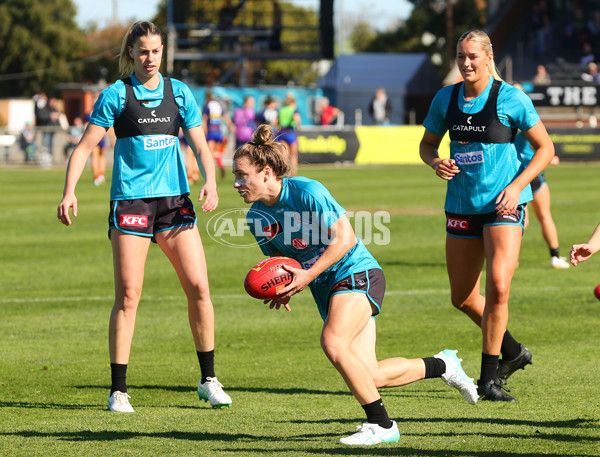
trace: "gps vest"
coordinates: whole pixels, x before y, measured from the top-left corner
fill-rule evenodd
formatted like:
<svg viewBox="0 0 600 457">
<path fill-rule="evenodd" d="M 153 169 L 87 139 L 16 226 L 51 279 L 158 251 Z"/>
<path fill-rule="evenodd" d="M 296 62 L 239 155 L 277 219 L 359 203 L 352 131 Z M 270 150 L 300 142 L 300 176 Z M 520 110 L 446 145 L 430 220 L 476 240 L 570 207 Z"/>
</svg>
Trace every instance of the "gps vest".
<svg viewBox="0 0 600 457">
<path fill-rule="evenodd" d="M 179 110 L 174 97 L 171 81 L 169 77 L 164 77 L 163 99 L 159 106 L 151 108 L 144 106 L 143 101 L 137 100 L 134 94 L 131 78 L 122 79 L 126 89 L 126 96 L 125 105 L 119 117 L 114 124 L 114 128 L 115 134 L 118 139 L 147 135 L 167 135 L 178 136 L 181 122 Z"/>
<path fill-rule="evenodd" d="M 445 120 L 448 127 L 450 140 L 460 142 L 497 143 L 513 143 L 518 129 L 505 126 L 498 118 L 497 107 L 498 93 L 502 82 L 498 80 L 494 80 L 484 108 L 477 113 L 469 114 L 462 112 L 458 106 L 458 96 L 461 83 L 456 84 L 453 89 Z"/>
</svg>

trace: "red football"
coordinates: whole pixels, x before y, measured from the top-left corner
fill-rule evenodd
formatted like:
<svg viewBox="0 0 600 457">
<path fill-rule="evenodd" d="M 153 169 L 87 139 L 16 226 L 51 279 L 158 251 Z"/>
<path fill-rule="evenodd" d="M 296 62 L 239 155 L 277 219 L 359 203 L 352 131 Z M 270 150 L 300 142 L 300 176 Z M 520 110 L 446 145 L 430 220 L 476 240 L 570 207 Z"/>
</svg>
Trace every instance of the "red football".
<svg viewBox="0 0 600 457">
<path fill-rule="evenodd" d="M 259 299 L 271 299 L 276 298 L 281 290 L 292 281 L 292 274 L 281 267 L 285 265 L 297 268 L 301 268 L 300 263 L 290 257 L 279 256 L 266 259 L 258 263 L 250 270 L 245 279 L 244 284 L 245 289 L 250 296 Z"/>
</svg>

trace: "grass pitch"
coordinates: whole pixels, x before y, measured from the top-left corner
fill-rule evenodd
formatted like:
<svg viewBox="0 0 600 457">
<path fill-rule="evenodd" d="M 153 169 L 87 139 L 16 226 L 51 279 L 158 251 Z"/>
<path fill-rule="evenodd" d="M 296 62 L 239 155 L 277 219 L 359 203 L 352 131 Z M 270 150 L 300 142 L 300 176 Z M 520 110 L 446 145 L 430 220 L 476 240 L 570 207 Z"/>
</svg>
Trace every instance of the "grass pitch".
<svg viewBox="0 0 600 457">
<path fill-rule="evenodd" d="M 258 247 L 238 248 L 216 243 L 206 225 L 212 215 L 199 214 L 199 226 L 205 245 L 216 318 L 216 370 L 234 402 L 230 409 L 214 410 L 199 401 L 195 392 L 199 370 L 188 325 L 185 298 L 172 268 L 157 246 L 151 246 L 128 372 L 129 391 L 136 414 L 110 414 L 105 408 L 110 379 L 107 334 L 113 289 L 112 257 L 107 235 L 108 186 L 94 187 L 88 170 L 78 185 L 79 216 L 68 229 L 56 221 L 56 208 L 61 195 L 65 170 L 0 169 L 0 214 L 2 229 L 0 276 L 0 456 L 307 456 L 311 455 L 477 457 L 514 456 L 600 456 L 599 342 L 600 304 L 592 290 L 600 280 L 600 255 L 577 267 L 562 271 L 550 269 L 548 252 L 535 217 L 525 235 L 519 266 L 512 284 L 509 327 L 514 336 L 532 349 L 534 365 L 515 374 L 508 384 L 517 404 L 480 403 L 472 407 L 440 380 L 428 380 L 381 393 L 390 415 L 399 422 L 401 442 L 369 448 L 347 448 L 336 443 L 363 421 L 363 412 L 319 347 L 320 318 L 308 290 L 292 299 L 293 313 L 272 311 L 244 293 L 243 279 L 248 269 L 262 257 Z M 389 212 L 389 243 L 368 245 L 385 270 L 388 288 L 382 314 L 378 321 L 378 356 L 429 357 L 444 348 L 458 348 L 468 375 L 478 377 L 481 348 L 479 329 L 450 305 L 444 258 L 444 185 L 426 166 L 301 167 L 301 174 L 322 181 L 346 210 Z M 586 241 L 600 219 L 600 164 L 564 164 L 547 171 L 563 255 L 567 255 L 572 244 Z M 220 211 L 245 207 L 227 180 L 220 182 Z M 196 199 L 200 186 L 194 185 L 191 194 Z"/>
</svg>

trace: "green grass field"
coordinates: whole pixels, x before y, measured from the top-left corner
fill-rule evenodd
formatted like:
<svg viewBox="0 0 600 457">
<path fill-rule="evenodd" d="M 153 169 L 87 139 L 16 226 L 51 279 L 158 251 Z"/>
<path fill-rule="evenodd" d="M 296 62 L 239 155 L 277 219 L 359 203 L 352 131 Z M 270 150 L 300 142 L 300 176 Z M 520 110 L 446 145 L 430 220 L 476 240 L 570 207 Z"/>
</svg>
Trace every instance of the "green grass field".
<svg viewBox="0 0 600 457">
<path fill-rule="evenodd" d="M 262 256 L 258 247 L 238 248 L 219 245 L 208 236 L 206 224 L 211 215 L 200 215 L 198 225 L 205 243 L 216 318 L 216 373 L 234 400 L 231 409 L 215 410 L 198 400 L 195 390 L 200 373 L 187 320 L 185 298 L 172 268 L 157 246 L 151 246 L 128 373 L 129 391 L 136 414 L 110 414 L 105 408 L 110 379 L 107 337 L 113 290 L 112 256 L 107 236 L 108 186 L 93 187 L 88 169 L 78 187 L 79 216 L 69 229 L 56 222 L 56 208 L 62 193 L 64 170 L 0 169 L 0 213 L 2 232 L 0 275 L 0 456 L 379 456 L 383 455 L 452 457 L 533 456 L 600 456 L 600 305 L 592 290 L 600 280 L 600 255 L 570 270 L 552 270 L 538 223 L 534 218 L 524 238 L 519 267 L 512 284 L 509 329 L 533 351 L 533 365 L 515 374 L 508 384 L 519 401 L 513 404 L 480 403 L 471 407 L 439 378 L 381 392 L 389 413 L 397 421 L 402 435 L 400 443 L 372 448 L 347 448 L 336 443 L 363 421 L 363 412 L 319 347 L 320 318 L 307 290 L 292 299 L 293 313 L 272 311 L 243 292 L 243 276 Z M 467 373 L 477 379 L 481 354 L 479 329 L 450 305 L 444 258 L 444 185 L 426 166 L 303 167 L 300 173 L 323 182 L 346 209 L 354 211 L 388 211 L 390 244 L 368 246 L 385 270 L 388 286 L 383 312 L 378 321 L 378 356 L 425 357 L 449 347 L 458 349 Z M 547 171 L 563 255 L 567 255 L 572 244 L 586 241 L 600 219 L 600 164 L 564 164 Z M 244 207 L 229 178 L 220 184 L 220 211 Z M 191 191 L 196 199 L 199 185 Z"/>
</svg>

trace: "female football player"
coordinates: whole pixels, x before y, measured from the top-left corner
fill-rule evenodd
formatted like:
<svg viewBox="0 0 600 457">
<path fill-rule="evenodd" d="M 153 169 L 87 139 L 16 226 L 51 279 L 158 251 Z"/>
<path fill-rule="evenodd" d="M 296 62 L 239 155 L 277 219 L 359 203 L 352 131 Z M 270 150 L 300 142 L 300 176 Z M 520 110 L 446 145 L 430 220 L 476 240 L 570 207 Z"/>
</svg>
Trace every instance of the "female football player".
<svg viewBox="0 0 600 457">
<path fill-rule="evenodd" d="M 199 109 L 189 88 L 178 80 L 163 77 L 159 72 L 163 50 L 163 43 L 160 29 L 150 22 L 139 21 L 133 24 L 123 38 L 119 64 L 123 78 L 102 91 L 83 137 L 73 152 L 68 163 L 63 197 L 58 207 L 58 220 L 67 226 L 71 225 L 70 208 L 77 217 L 78 209 L 75 188 L 92 149 L 102 138 L 108 128 L 113 127 L 117 137 L 111 190 L 109 220 L 109 236 L 112 246 L 115 275 L 115 299 L 110 318 L 109 337 L 112 383 L 108 401 L 109 410 L 116 412 L 133 412 L 127 391 L 126 376 L 137 310 L 142 290 L 145 261 L 151 240 L 157 243 L 172 263 L 187 296 L 189 320 L 201 370 L 198 395 L 215 407 L 231 405 L 231 398 L 224 392 L 214 373 L 214 309 L 210 298 L 206 263 L 201 239 L 197 229 L 194 206 L 189 197 L 190 190 L 178 135 L 181 126 L 205 173 L 205 183 L 198 194 L 204 211 L 213 211 L 218 204 L 214 164 L 202 130 Z"/>
<path fill-rule="evenodd" d="M 437 176 L 447 182 L 446 203 L 446 260 L 451 289 L 451 302 L 482 329 L 482 362 L 478 389 L 482 399 L 496 401 L 516 401 L 501 388 L 510 375 L 531 362 L 531 352 L 515 340 L 507 330 L 510 285 L 518 260 L 524 221 L 524 205 L 532 199 L 530 183 L 547 165 L 554 155 L 554 147 L 531 101 L 524 92 L 502 81 L 497 73 L 490 39 L 484 31 L 473 30 L 461 35 L 457 47 L 457 64 L 464 81 L 442 89 L 436 94 L 424 123 L 425 131 L 420 147 L 420 154 L 423 161 L 434 169 Z M 514 143 L 517 129 L 522 130 L 536 153 L 523 171 Z M 450 136 L 450 157 L 442 159 L 438 154 L 439 145 L 447 130 Z M 485 297 L 480 294 L 481 272 L 485 261 L 486 267 Z M 499 361 L 500 352 L 504 358 Z"/>
<path fill-rule="evenodd" d="M 252 205 L 247 216 L 248 223 L 264 254 L 270 256 L 281 255 L 294 258 L 302 265 L 302 269 L 284 266 L 293 276 L 292 282 L 281 291 L 280 296 L 270 301 L 270 308 L 291 310 L 289 298 L 309 286 L 324 322 L 321 335 L 321 346 L 329 360 L 341 375 L 352 393 L 365 411 L 366 421 L 357 433 L 339 440 L 344 445 L 369 445 L 385 442 L 397 442 L 400 436 L 396 422 L 390 419 L 377 389 L 400 386 L 423 379 L 441 377 L 451 386 L 456 388 L 470 404 L 477 401 L 476 385 L 464 372 L 455 350 L 444 350 L 432 357 L 416 359 L 394 358 L 378 361 L 375 350 L 376 336 L 374 316 L 380 314 L 385 288 L 385 280 L 382 268 L 356 236 L 344 210 L 320 182 L 301 177 L 287 177 L 290 172 L 289 156 L 281 143 L 274 142 L 272 127 L 262 124 L 256 130 L 251 141 L 236 150 L 233 161 L 234 187 L 245 202 Z M 263 223 L 266 213 L 273 219 Z"/>
</svg>

